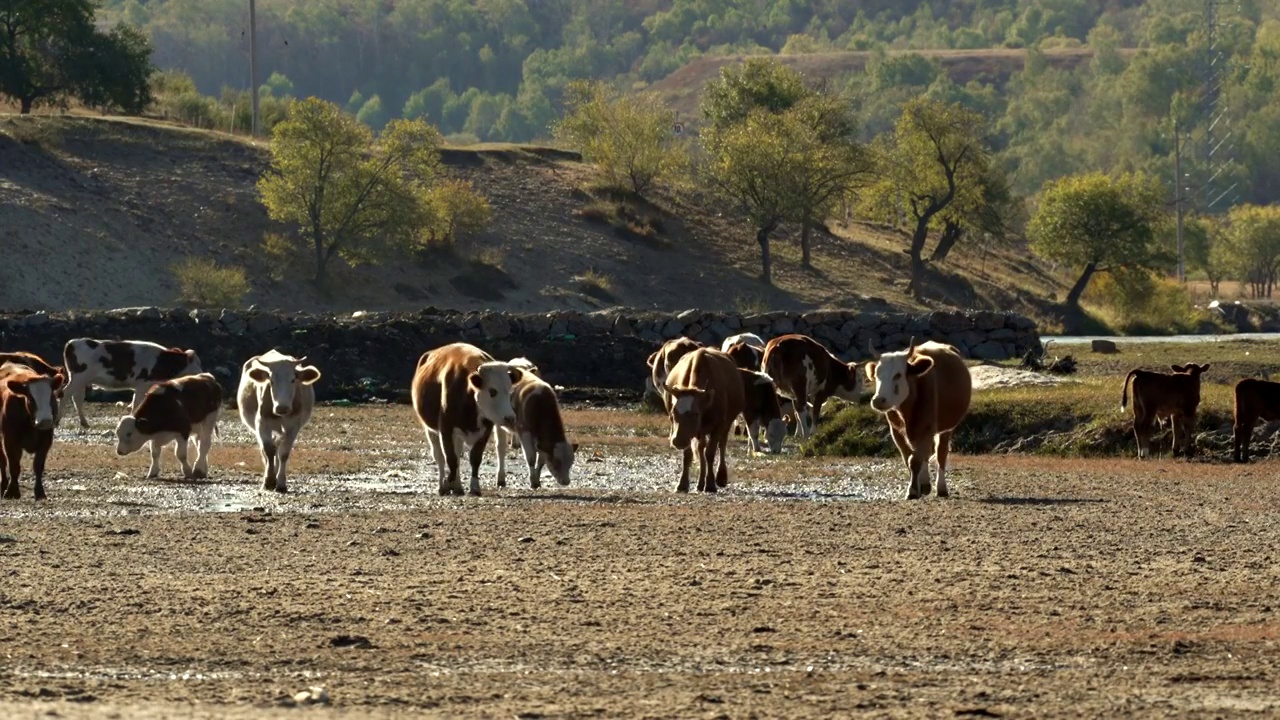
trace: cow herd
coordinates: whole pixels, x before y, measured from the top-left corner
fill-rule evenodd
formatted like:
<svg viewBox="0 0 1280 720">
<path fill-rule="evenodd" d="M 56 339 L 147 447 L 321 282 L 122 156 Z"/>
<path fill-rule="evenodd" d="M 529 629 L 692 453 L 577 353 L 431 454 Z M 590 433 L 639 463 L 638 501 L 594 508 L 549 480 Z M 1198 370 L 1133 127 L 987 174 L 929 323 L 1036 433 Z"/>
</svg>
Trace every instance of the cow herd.
<svg viewBox="0 0 1280 720">
<path fill-rule="evenodd" d="M 746 435 L 748 450 L 780 453 L 791 424 L 801 438 L 811 438 L 828 398 L 856 401 L 870 394 L 870 407 L 882 415 L 909 474 L 907 498 L 949 494 L 946 473 L 952 435 L 969 411 L 973 385 L 969 368 L 952 345 L 911 340 L 904 351 L 877 353 L 866 363 L 842 362 L 818 341 L 800 334 L 781 335 L 766 342 L 750 333 L 729 337 L 718 349 L 684 337 L 668 340 L 648 358 L 647 387 L 660 397 L 670 421 L 670 445 L 683 454 L 677 492 L 689 492 L 693 459 L 698 461 L 697 491 L 714 492 L 728 484 L 728 441 L 735 428 Z M 116 425 L 117 452 L 121 457 L 150 446 L 149 479 L 159 476 L 161 449 L 172 442 L 185 478 L 208 478 L 209 453 L 225 397 L 216 377 L 204 371 L 195 352 L 146 342 L 77 338 L 66 343 L 61 367 L 28 352 L 0 353 L 0 497 L 18 498 L 22 454 L 33 455 L 34 498 L 44 500 L 43 470 L 65 399 L 76 408 L 82 429 L 88 427 L 83 401 L 89 387 L 133 390 L 131 409 Z M 491 436 L 497 455 L 497 486 L 505 487 L 508 444 L 518 441 L 529 469 L 530 487 L 539 488 L 544 467 L 559 485 L 568 485 L 578 445 L 568 440 L 555 389 L 541 379 L 538 367 L 523 357 L 501 362 L 474 345 L 456 342 L 423 353 L 416 365 L 410 392 L 414 415 L 423 428 L 437 469 L 440 495 L 481 495 L 479 468 Z M 274 349 L 244 361 L 235 399 L 243 425 L 254 435 L 262 455 L 264 490 L 286 492 L 288 461 L 300 434 L 312 415 L 320 369 Z M 1121 408 L 1126 408 L 1131 385 L 1139 457 L 1148 457 L 1154 423 L 1172 421 L 1175 455 L 1194 455 L 1194 423 L 1200 399 L 1200 378 L 1209 365 L 1172 366 L 1173 374 L 1134 369 L 1124 380 Z M 1247 462 L 1249 437 L 1257 419 L 1280 420 L 1280 384 L 1247 378 L 1236 385 L 1234 460 Z M 465 454 L 470 470 L 468 487 L 463 489 L 459 465 Z M 196 460 L 188 462 L 189 441 L 195 440 Z"/>
</svg>

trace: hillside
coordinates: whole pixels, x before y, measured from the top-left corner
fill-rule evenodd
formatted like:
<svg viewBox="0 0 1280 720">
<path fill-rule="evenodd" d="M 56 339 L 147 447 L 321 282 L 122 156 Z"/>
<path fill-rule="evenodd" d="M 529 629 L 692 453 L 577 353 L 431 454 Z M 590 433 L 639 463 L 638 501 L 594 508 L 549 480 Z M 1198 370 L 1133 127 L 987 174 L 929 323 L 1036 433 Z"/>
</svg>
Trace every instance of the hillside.
<svg viewBox="0 0 1280 720">
<path fill-rule="evenodd" d="M 264 146 L 239 138 L 146 121 L 66 116 L 0 116 L 0 239 L 12 259 L 0 271 L 0 306 L 9 309 L 100 308 L 174 304 L 179 291 L 169 269 L 186 256 L 208 257 L 247 268 L 253 289 L 245 303 L 287 310 L 413 309 L 426 306 L 538 311 L 560 308 L 592 309 L 615 305 L 661 309 L 786 309 L 884 307 L 876 298 L 904 308 L 919 308 L 902 291 L 907 264 L 900 235 L 868 227 L 836 228 L 837 235 L 818 234 L 813 271 L 801 269 L 793 234 L 780 233 L 775 244 L 775 289 L 758 282 L 758 253 L 749 228 L 696 192 L 657 198 L 654 206 L 638 208 L 588 194 L 592 172 L 569 153 L 531 146 L 493 145 L 446 149 L 447 172 L 470 179 L 492 200 L 495 218 L 490 230 L 449 254 L 379 266 L 337 269 L 332 295 L 322 295 L 309 282 L 311 267 L 307 254 L 283 259 L 266 256 L 261 241 L 274 229 L 256 198 L 255 182 L 268 163 Z M 1042 314 L 1045 296 L 1062 288 L 1023 252 L 1009 248 L 984 255 L 959 252 L 931 276 L 929 293 L 938 306 L 984 307 Z M 652 236 L 613 228 L 620 207 Z"/>
<path fill-rule="evenodd" d="M 1013 74 L 1023 70 L 1026 58 L 1025 49 L 994 48 L 969 50 L 931 49 L 888 51 L 887 56 L 914 54 L 933 60 L 956 83 L 962 85 L 972 80 L 978 80 L 1002 87 Z M 706 83 L 717 76 L 723 67 L 742 62 L 749 55 L 700 56 L 664 78 L 653 83 L 647 89 L 656 93 L 684 118 L 697 118 L 699 101 Z M 798 70 L 810 79 L 837 82 L 850 74 L 864 71 L 875 54 L 871 52 L 826 52 L 772 56 L 781 62 Z M 1057 69 L 1072 70 L 1092 60 L 1093 50 L 1087 47 L 1045 49 L 1043 53 L 1049 65 Z M 1121 56 L 1130 57 L 1137 51 L 1133 49 L 1120 49 Z"/>
</svg>

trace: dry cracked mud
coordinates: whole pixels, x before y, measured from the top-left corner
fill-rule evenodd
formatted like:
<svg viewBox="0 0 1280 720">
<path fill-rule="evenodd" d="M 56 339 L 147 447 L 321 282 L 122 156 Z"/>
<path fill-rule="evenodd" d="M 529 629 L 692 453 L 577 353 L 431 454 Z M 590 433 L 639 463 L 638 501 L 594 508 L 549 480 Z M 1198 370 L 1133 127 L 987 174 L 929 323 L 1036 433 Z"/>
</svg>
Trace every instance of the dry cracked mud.
<svg viewBox="0 0 1280 720">
<path fill-rule="evenodd" d="M 874 717 L 1251 716 L 1280 713 L 1280 486 L 1273 461 L 1242 466 L 1013 456 L 956 458 L 950 500 L 903 501 L 903 471 L 896 461 L 801 459 L 790 446 L 782 457 L 747 457 L 740 439 L 733 444 L 731 486 L 717 497 L 673 494 L 676 454 L 666 447 L 661 417 L 585 408 L 568 413 L 571 433 L 583 446 L 571 486 L 530 490 L 519 455 L 512 453 L 509 486 L 497 491 L 489 457 L 482 498 L 440 498 L 421 434 L 406 406 L 321 407 L 295 453 L 289 496 L 258 490 L 258 454 L 231 411 L 225 413 L 210 482 L 182 481 L 170 450 L 162 479 L 147 481 L 145 457 L 115 458 L 110 432 L 118 407 L 98 406 L 86 436 L 64 423 L 51 458 L 46 503 L 25 499 L 0 503 L 0 715 L 7 718 L 314 717 Z"/>
</svg>

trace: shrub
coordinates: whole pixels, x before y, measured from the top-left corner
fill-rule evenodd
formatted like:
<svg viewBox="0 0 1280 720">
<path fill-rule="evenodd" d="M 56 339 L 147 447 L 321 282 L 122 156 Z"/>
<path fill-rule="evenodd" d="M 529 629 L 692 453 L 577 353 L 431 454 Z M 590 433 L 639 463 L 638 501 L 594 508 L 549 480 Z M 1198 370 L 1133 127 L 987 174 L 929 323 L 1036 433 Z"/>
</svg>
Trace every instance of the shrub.
<svg viewBox="0 0 1280 720">
<path fill-rule="evenodd" d="M 486 197 L 477 191 L 469 181 L 449 178 L 441 181 L 429 190 L 429 202 L 433 217 L 427 231 L 425 246 L 438 248 L 455 244 L 458 239 L 467 238 L 486 229 L 492 220 L 492 208 Z"/>
<path fill-rule="evenodd" d="M 250 288 L 243 268 L 234 266 L 219 266 L 213 259 L 203 258 L 188 258 L 172 267 L 172 271 L 179 284 L 181 302 L 202 307 L 237 307 L 241 305 Z"/>
<path fill-rule="evenodd" d="M 1177 281 L 1145 269 L 1112 272 L 1101 275 L 1094 282 L 1087 295 L 1089 301 L 1101 307 L 1106 315 L 1110 315 L 1114 327 L 1124 334 L 1172 334 L 1195 331 L 1200 324 L 1209 318 L 1194 307 L 1188 289 Z"/>
</svg>

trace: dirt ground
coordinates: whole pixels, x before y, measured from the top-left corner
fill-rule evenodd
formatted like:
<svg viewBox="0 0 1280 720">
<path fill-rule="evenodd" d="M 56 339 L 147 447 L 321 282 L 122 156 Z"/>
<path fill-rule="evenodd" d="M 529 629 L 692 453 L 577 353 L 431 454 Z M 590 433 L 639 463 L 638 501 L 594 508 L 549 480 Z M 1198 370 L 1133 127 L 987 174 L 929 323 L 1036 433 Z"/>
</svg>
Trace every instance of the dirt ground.
<svg viewBox="0 0 1280 720">
<path fill-rule="evenodd" d="M 1243 466 L 1024 457 L 959 457 L 951 474 L 954 499 L 908 502 L 898 461 L 801 459 L 790 446 L 782 457 L 749 457 L 735 440 L 730 488 L 716 497 L 674 494 L 676 455 L 666 445 L 661 417 L 589 408 L 570 412 L 571 435 L 582 444 L 572 486 L 531 490 L 515 454 L 508 489 L 494 490 L 491 462 L 484 467 L 485 498 L 439 498 L 423 439 L 404 405 L 320 409 L 296 450 L 290 496 L 271 496 L 256 489 L 257 451 L 229 412 L 212 455 L 212 481 L 180 481 L 169 450 L 162 479 L 147 482 L 145 457 L 115 458 L 110 433 L 115 407 L 95 407 L 88 436 L 64 425 L 50 462 L 47 504 L 25 499 L 0 503 L 0 718 L 313 717 L 875 717 L 1241 716 L 1280 712 L 1280 517 L 1280 487 L 1271 461 Z M 294 695 L 314 687 L 322 702 L 300 709 Z"/>
</svg>

